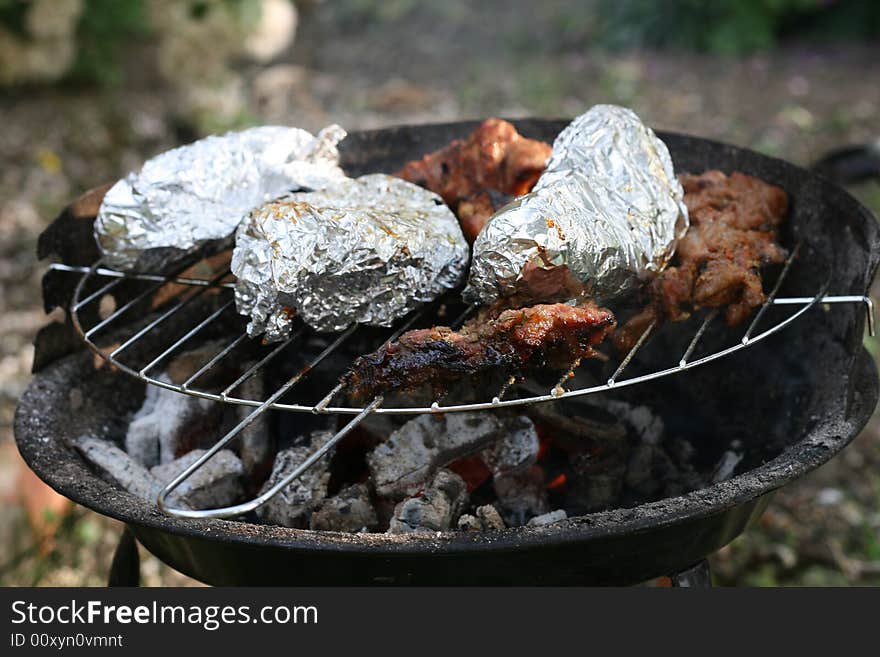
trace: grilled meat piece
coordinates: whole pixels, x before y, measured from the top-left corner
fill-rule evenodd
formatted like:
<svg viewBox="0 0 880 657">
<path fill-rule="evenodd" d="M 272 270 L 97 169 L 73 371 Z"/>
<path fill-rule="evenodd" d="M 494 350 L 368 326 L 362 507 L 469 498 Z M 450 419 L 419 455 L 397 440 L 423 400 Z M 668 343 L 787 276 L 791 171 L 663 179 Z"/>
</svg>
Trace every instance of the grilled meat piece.
<svg viewBox="0 0 880 657">
<path fill-rule="evenodd" d="M 439 194 L 458 217 L 467 240 L 472 242 L 490 217 L 513 197 L 529 192 L 543 171 L 551 152 L 551 145 L 522 137 L 511 123 L 495 118 L 485 120 L 466 140 L 455 140 L 440 150 L 425 155 L 422 159 L 408 162 L 396 175 Z"/>
<path fill-rule="evenodd" d="M 679 175 L 685 191 L 684 199 L 689 211 L 690 227 L 679 243 L 672 264 L 653 281 L 649 288 L 650 302 L 645 309 L 630 319 L 613 337 L 619 351 L 628 351 L 652 321 L 682 321 L 699 308 L 724 308 L 725 321 L 732 326 L 741 322 L 765 301 L 760 268 L 785 261 L 786 252 L 777 242 L 777 230 L 788 209 L 788 197 L 783 190 L 751 176 L 735 172 L 729 176 L 714 170 L 698 175 Z"/>
<path fill-rule="evenodd" d="M 358 358 L 343 379 L 354 399 L 362 401 L 392 390 L 411 390 L 427 386 L 438 394 L 464 377 L 501 372 L 510 375 L 538 368 L 565 369 L 576 358 L 592 355 L 592 346 L 602 341 L 616 324 L 612 312 L 586 301 L 577 307 L 564 304 L 546 304 L 500 311 L 485 310 L 469 321 L 457 332 L 445 326 L 409 331 L 393 342 L 371 354 Z"/>
</svg>

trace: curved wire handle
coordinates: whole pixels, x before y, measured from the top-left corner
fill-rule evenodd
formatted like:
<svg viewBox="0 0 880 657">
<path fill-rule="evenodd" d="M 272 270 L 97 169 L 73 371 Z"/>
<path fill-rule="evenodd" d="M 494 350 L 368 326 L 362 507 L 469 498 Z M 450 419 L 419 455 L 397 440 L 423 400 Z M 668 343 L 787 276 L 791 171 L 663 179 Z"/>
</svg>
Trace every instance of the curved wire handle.
<svg viewBox="0 0 880 657">
<path fill-rule="evenodd" d="M 198 510 L 170 507 L 167 500 L 168 495 L 226 445 L 237 436 L 241 430 L 269 408 L 266 403 L 254 411 L 222 438 L 209 450 L 166 485 L 160 492 L 157 498 L 157 505 L 166 514 L 183 518 L 228 518 L 254 510 L 266 503 L 307 470 L 357 426 L 383 402 L 381 395 L 375 399 L 333 436 L 292 471 L 269 489 L 247 502 L 221 508 Z"/>
</svg>

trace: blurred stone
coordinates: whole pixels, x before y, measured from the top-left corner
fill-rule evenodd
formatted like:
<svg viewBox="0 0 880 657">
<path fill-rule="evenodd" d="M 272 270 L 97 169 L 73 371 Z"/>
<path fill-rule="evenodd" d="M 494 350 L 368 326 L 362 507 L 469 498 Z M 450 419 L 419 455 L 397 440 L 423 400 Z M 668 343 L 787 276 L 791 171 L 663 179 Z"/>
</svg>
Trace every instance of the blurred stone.
<svg viewBox="0 0 880 657">
<path fill-rule="evenodd" d="M 25 36 L 18 36 L 0 25 L 0 84 L 53 81 L 63 76 L 73 63 L 77 48 L 76 35 L 78 20 L 82 11 L 82 0 L 31 0 L 26 9 L 24 26 Z"/>
<path fill-rule="evenodd" d="M 296 32 L 298 21 L 298 16 L 296 8 L 291 0 L 259 0 L 260 20 L 252 29 L 244 41 L 243 46 L 245 53 L 258 62 L 263 63 L 268 62 L 280 54 L 292 44 Z"/>
<path fill-rule="evenodd" d="M 840 504 L 844 499 L 844 495 L 842 491 L 836 488 L 824 488 L 817 493 L 816 500 L 819 505 L 826 506 L 834 506 Z"/>
</svg>

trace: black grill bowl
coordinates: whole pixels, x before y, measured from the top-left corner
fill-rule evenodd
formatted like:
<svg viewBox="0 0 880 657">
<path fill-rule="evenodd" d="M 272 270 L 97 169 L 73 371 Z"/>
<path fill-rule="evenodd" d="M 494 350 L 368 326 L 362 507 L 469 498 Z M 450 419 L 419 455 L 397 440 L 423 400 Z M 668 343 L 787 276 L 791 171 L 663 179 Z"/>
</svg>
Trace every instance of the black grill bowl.
<svg viewBox="0 0 880 657">
<path fill-rule="evenodd" d="M 176 519 L 98 477 L 70 446 L 70 441 L 100 422 L 106 430 L 124 432 L 126 414 L 137 406 L 144 387 L 123 375 L 94 370 L 91 354 L 81 350 L 57 358 L 64 340 L 38 340 L 37 361 L 42 367 L 21 399 L 15 421 L 15 435 L 22 456 L 39 477 L 60 493 L 97 512 L 124 521 L 146 548 L 172 567 L 206 583 L 232 585 L 351 585 L 374 584 L 468 585 L 487 584 L 629 584 L 680 571 L 730 542 L 761 514 L 775 491 L 829 460 L 856 436 L 871 416 L 878 399 L 878 372 L 862 344 L 864 313 L 857 304 L 837 304 L 829 308 L 818 307 L 763 342 L 701 368 L 626 390 L 626 398 L 646 401 L 663 414 L 666 424 L 715 453 L 735 439 L 746 445 L 751 468 L 729 480 L 683 496 L 573 518 L 553 525 L 480 534 L 448 532 L 432 536 L 324 533 L 230 521 Z M 875 218 L 843 190 L 817 175 L 787 163 L 724 144 L 676 134 L 662 133 L 678 169 L 697 172 L 712 168 L 743 171 L 785 188 L 793 201 L 785 240 L 807 244 L 780 294 L 815 294 L 831 271 L 829 290 L 835 294 L 864 295 L 880 258 L 880 240 Z M 350 174 L 395 170 L 405 161 L 471 132 L 476 122 L 391 128 L 351 134 L 343 144 L 343 161 Z M 41 256 L 53 251 L 69 262 L 72 258 L 59 234 L 80 231 L 79 244 L 88 244 L 88 218 L 72 221 L 69 208 L 41 240 Z M 652 367 L 653 355 L 677 348 L 691 336 L 666 329 L 634 368 Z M 523 134 L 551 141 L 566 121 L 515 120 Z M 78 388 L 77 409 L 71 409 L 71 388 Z M 76 258 L 88 257 L 79 247 Z"/>
</svg>

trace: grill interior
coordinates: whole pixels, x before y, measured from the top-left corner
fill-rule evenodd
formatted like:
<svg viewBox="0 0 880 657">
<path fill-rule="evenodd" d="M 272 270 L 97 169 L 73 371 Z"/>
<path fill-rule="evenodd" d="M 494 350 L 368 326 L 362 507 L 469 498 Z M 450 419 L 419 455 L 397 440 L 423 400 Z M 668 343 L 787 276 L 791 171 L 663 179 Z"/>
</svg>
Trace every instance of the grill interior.
<svg viewBox="0 0 880 657">
<path fill-rule="evenodd" d="M 815 305 L 866 301 L 865 297 L 825 297 L 831 274 L 819 254 L 798 243 L 777 273 L 766 300 L 745 329 L 733 330 L 721 325 L 714 309 L 700 313 L 687 322 L 648 328 L 627 355 L 620 359 L 608 348 L 602 358 L 572 363 L 569 371 L 526 380 L 511 378 L 471 401 L 436 399 L 428 406 L 410 403 L 405 396 L 395 395 L 391 406 L 380 395 L 364 407 L 332 405 L 346 393 L 337 381 L 356 356 L 397 338 L 405 330 L 442 323 L 457 327 L 474 311 L 451 295 L 417 311 L 389 330 L 354 326 L 337 335 L 320 335 L 300 324 L 284 342 L 265 345 L 246 336 L 244 319 L 236 314 L 229 272 L 222 253 L 176 275 L 123 273 L 94 266 L 86 269 L 55 264 L 56 269 L 81 275 L 70 306 L 74 328 L 91 350 L 116 368 L 148 384 L 222 403 L 254 407 L 253 411 L 223 436 L 201 457 L 165 487 L 158 502 L 167 513 L 189 517 L 229 517 L 253 511 L 276 495 L 373 413 L 394 415 L 492 410 L 552 401 L 559 402 L 652 382 L 735 354 L 764 340 L 801 317 Z M 354 416 L 333 438 L 285 478 L 250 501 L 219 509 L 174 509 L 165 502 L 167 496 L 254 421 L 269 410 Z M 207 343 L 220 345 L 182 382 L 173 383 L 161 374 L 163 365 L 182 350 Z M 813 270 L 826 270 L 817 289 L 786 285 L 787 277 L 802 257 Z M 244 383 L 255 377 L 267 378 L 278 383 L 262 398 L 247 395 Z M 228 362 L 245 362 L 249 365 L 229 379 L 216 376 Z M 198 271 L 213 272 L 200 278 Z"/>
</svg>

